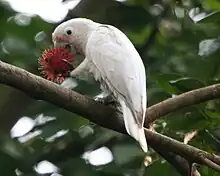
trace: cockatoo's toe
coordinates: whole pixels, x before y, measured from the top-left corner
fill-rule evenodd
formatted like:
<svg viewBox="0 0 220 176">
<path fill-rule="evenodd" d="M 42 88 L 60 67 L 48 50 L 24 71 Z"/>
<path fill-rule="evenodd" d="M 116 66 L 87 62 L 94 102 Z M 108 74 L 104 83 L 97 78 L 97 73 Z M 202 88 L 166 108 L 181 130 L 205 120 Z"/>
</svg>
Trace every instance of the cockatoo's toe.
<svg viewBox="0 0 220 176">
<path fill-rule="evenodd" d="M 99 103 L 106 105 L 106 103 L 105 98 L 98 97 L 94 97 L 94 100 Z"/>
<path fill-rule="evenodd" d="M 98 96 L 94 97 L 94 100 L 104 105 L 109 106 L 116 108 L 118 105 L 119 107 L 119 104 L 112 95 L 109 95 L 105 97 L 100 97 Z"/>
</svg>

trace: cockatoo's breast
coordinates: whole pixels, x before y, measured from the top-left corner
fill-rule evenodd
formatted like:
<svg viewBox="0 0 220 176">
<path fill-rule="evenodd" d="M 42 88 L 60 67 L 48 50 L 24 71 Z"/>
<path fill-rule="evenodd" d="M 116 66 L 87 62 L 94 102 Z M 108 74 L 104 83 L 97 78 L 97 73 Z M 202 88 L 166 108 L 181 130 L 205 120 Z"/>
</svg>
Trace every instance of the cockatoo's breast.
<svg viewBox="0 0 220 176">
<path fill-rule="evenodd" d="M 113 86 L 111 86 L 111 84 L 109 80 L 108 81 L 107 77 L 102 77 L 102 76 L 98 68 L 96 67 L 94 63 L 90 62 L 89 62 L 88 66 L 88 70 L 91 74 L 92 73 L 93 76 L 96 81 L 100 83 L 102 91 L 106 92 L 110 92 L 113 93 L 114 96 L 117 97 L 117 95 Z"/>
</svg>

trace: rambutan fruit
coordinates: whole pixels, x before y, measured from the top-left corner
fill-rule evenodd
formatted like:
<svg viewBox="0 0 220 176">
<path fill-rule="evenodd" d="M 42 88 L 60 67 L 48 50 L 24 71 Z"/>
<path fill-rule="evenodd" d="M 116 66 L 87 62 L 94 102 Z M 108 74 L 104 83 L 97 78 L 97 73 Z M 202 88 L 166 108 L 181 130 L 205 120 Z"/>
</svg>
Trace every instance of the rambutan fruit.
<svg viewBox="0 0 220 176">
<path fill-rule="evenodd" d="M 41 57 L 39 60 L 39 65 L 40 65 L 39 69 L 46 79 L 58 83 L 62 83 L 65 79 L 65 78 L 69 76 L 69 72 L 73 70 L 73 68 L 72 64 L 74 60 L 74 55 L 70 53 L 67 49 L 60 47 L 58 48 L 52 48 L 48 49 L 43 52 Z"/>
</svg>

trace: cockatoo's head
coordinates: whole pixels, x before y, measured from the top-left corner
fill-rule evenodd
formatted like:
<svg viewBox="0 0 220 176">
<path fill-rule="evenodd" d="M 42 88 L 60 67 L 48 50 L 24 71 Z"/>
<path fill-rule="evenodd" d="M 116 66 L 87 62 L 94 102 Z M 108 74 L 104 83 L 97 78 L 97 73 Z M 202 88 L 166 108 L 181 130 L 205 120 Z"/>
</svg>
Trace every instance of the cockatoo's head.
<svg viewBox="0 0 220 176">
<path fill-rule="evenodd" d="M 89 35 L 92 30 L 98 24 L 91 20 L 82 18 L 76 18 L 71 20 L 64 22 L 57 26 L 52 35 L 53 42 L 55 47 L 44 52 L 40 60 L 39 61 L 41 70 L 46 78 L 46 79 L 51 80 L 58 83 L 62 82 L 65 78 L 69 76 L 69 71 L 70 73 L 79 62 L 75 59 L 76 53 L 81 53 L 79 54 L 85 55 L 85 50 Z"/>
<path fill-rule="evenodd" d="M 85 52 L 86 46 L 90 32 L 96 27 L 97 23 L 96 23 L 91 20 L 83 18 L 75 18 L 62 23 L 61 24 L 57 26 L 52 35 L 53 42 L 55 47 L 63 47 L 67 49 L 72 52 L 78 52 L 84 55 L 85 55 Z"/>
</svg>

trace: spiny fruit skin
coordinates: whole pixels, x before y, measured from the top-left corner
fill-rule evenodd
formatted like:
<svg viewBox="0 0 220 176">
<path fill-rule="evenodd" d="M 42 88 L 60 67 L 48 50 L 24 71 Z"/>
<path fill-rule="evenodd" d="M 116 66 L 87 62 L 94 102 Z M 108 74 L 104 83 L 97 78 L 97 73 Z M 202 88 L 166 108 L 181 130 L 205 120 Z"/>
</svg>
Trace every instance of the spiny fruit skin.
<svg viewBox="0 0 220 176">
<path fill-rule="evenodd" d="M 58 47 L 60 48 L 52 48 L 48 49 L 43 52 L 41 57 L 39 60 L 39 65 L 40 65 L 39 69 L 46 79 L 58 83 L 62 83 L 67 76 L 68 78 L 69 72 L 73 69 L 72 64 L 73 60 L 74 62 L 74 55 L 72 54 L 66 49 L 62 47 Z"/>
</svg>

